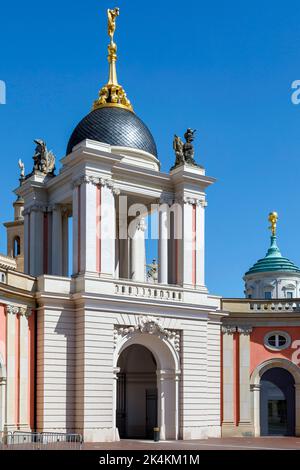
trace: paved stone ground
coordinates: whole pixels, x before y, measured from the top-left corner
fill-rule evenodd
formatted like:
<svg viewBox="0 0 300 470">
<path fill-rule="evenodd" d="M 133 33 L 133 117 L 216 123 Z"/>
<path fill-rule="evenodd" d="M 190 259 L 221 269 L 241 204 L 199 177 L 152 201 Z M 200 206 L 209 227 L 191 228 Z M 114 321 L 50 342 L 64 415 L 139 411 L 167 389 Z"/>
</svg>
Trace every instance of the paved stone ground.
<svg viewBox="0 0 300 470">
<path fill-rule="evenodd" d="M 121 440 L 120 442 L 106 443 L 98 443 L 84 444 L 83 449 L 86 450 L 102 450 L 110 451 L 117 450 L 122 451 L 141 450 L 145 451 L 150 450 L 188 450 L 192 451 L 207 450 L 300 450 L 300 438 L 284 437 L 264 437 L 262 438 L 214 438 L 202 440 L 182 441 L 164 441 L 159 443 L 155 443 L 151 441 L 129 440 Z"/>
</svg>

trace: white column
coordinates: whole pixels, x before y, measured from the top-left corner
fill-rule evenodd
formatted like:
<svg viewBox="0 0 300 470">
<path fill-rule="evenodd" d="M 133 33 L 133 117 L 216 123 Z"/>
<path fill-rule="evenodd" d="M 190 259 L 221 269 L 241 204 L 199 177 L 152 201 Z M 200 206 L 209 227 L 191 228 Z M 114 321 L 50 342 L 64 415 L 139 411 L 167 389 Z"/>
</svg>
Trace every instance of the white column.
<svg viewBox="0 0 300 470">
<path fill-rule="evenodd" d="M 78 262 L 79 258 L 79 241 L 78 237 L 79 233 L 79 197 L 80 187 L 75 184 L 73 188 L 72 212 L 73 224 L 73 241 L 72 239 L 73 246 L 72 253 L 72 257 L 73 269 L 72 267 L 73 274 L 77 274 L 79 270 L 79 266 Z"/>
<path fill-rule="evenodd" d="M 295 384 L 295 407 L 296 411 L 295 422 L 295 434 L 298 438 L 300 435 L 300 384 Z"/>
<path fill-rule="evenodd" d="M 157 378 L 158 400 L 158 426 L 160 429 L 160 437 L 161 441 L 166 439 L 165 434 L 165 404 L 166 406 L 165 399 L 164 389 L 163 376 L 163 371 L 159 370 L 157 370 Z"/>
<path fill-rule="evenodd" d="M 24 270 L 26 274 L 30 274 L 30 252 L 28 248 L 29 248 L 30 244 L 29 240 L 30 236 L 30 215 L 29 211 L 26 211 L 24 215 Z"/>
<path fill-rule="evenodd" d="M 168 284 L 168 251 L 169 229 L 169 222 L 168 218 L 169 212 L 169 208 L 167 204 L 161 204 L 159 211 L 159 232 L 158 251 L 159 261 L 158 282 L 164 284 Z"/>
<path fill-rule="evenodd" d="M 145 282 L 145 267 L 146 263 L 145 244 L 145 235 L 146 227 L 145 220 L 142 218 L 136 221 L 136 225 L 135 232 L 132 238 L 131 243 L 131 279 L 140 282 Z"/>
<path fill-rule="evenodd" d="M 115 276 L 115 264 L 116 242 L 116 221 L 115 192 L 111 183 L 106 183 L 101 185 L 101 216 L 100 229 L 101 240 L 100 244 L 101 260 L 101 275 L 114 278 Z"/>
<path fill-rule="evenodd" d="M 89 181 L 85 181 L 81 184 L 80 209 L 80 272 L 96 272 L 96 185 Z"/>
<path fill-rule="evenodd" d="M 6 344 L 7 352 L 7 365 L 6 363 L 7 371 L 6 396 L 6 412 L 5 423 L 8 430 L 15 430 L 15 418 L 16 396 L 16 388 L 15 384 L 16 376 L 16 356 L 15 358 L 16 350 L 16 318 L 15 314 L 11 313 L 7 309 L 7 346 Z"/>
<path fill-rule="evenodd" d="M 62 220 L 61 205 L 55 205 L 53 209 L 52 222 L 52 275 L 62 276 Z"/>
<path fill-rule="evenodd" d="M 250 390 L 252 393 L 252 397 L 251 404 L 253 420 L 254 428 L 254 436 L 256 437 L 260 437 L 261 433 L 260 418 L 260 391 L 261 387 L 260 384 L 255 384 L 251 385 Z"/>
<path fill-rule="evenodd" d="M 223 357 L 223 375 L 222 379 L 223 393 L 223 424 L 229 424 L 233 425 L 234 419 L 234 401 L 233 390 L 234 382 L 233 359 L 233 334 L 237 329 L 234 327 L 226 326 L 222 328 L 223 340 L 223 349 L 222 353 Z"/>
<path fill-rule="evenodd" d="M 201 287 L 205 286 L 205 208 L 207 204 L 205 200 L 201 200 L 197 205 L 196 210 L 196 283 L 197 287 Z"/>
<path fill-rule="evenodd" d="M 44 219 L 43 210 L 41 207 L 32 207 L 30 214 L 30 274 L 33 276 L 38 276 L 43 274 L 43 259 L 44 261 L 43 252 L 43 242 L 44 238 L 43 229 L 43 223 Z"/>
<path fill-rule="evenodd" d="M 123 196 L 119 197 L 118 212 L 118 219 L 119 227 L 118 231 L 119 241 L 119 278 L 129 279 L 130 275 L 130 237 L 128 237 L 128 214 L 127 199 L 125 202 Z"/>
<path fill-rule="evenodd" d="M 178 439 L 179 425 L 179 384 L 180 372 L 169 370 L 157 370 L 158 385 L 158 425 L 160 429 L 160 436 L 162 440 L 171 439 Z"/>
<path fill-rule="evenodd" d="M 20 426 L 23 431 L 29 431 L 28 412 L 28 383 L 29 379 L 28 374 L 28 362 L 30 359 L 28 356 L 28 320 L 25 315 L 21 315 L 20 318 L 20 365 L 19 363 L 20 371 Z"/>
<path fill-rule="evenodd" d="M 250 382 L 249 384 L 250 376 L 250 338 L 251 328 L 242 326 L 237 328 L 240 335 L 239 361 L 240 365 L 239 373 L 240 383 L 240 424 L 250 424 L 251 420 L 250 407 L 251 403 L 250 390 Z"/>
<path fill-rule="evenodd" d="M 193 264 L 192 260 L 193 252 L 193 236 L 192 232 L 193 226 L 193 208 L 192 204 L 187 203 L 184 201 L 182 205 L 182 240 L 179 245 L 182 252 L 178 254 L 179 259 L 181 259 L 180 267 L 181 275 L 181 284 L 185 287 L 191 287 L 193 284 Z"/>
<path fill-rule="evenodd" d="M 68 276 L 69 270 L 69 218 L 68 213 L 66 210 L 63 214 L 62 221 L 62 275 L 66 277 Z"/>
<path fill-rule="evenodd" d="M 6 405 L 6 378 L 4 377 L 0 377 L 0 432 L 3 432 L 4 430 L 5 417 Z"/>
<path fill-rule="evenodd" d="M 113 369 L 113 399 L 112 420 L 112 428 L 114 431 L 114 437 L 115 441 L 120 441 L 119 431 L 117 427 L 116 415 L 117 409 L 117 398 L 118 378 L 118 373 L 120 372 L 120 368 L 117 367 Z"/>
</svg>

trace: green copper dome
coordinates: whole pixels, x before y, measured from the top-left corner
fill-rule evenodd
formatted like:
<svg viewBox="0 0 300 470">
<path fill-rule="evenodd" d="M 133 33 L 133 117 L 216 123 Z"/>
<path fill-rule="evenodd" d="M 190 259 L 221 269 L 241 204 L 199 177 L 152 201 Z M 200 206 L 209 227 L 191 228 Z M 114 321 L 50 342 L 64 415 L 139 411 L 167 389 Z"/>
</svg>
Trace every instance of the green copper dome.
<svg viewBox="0 0 300 470">
<path fill-rule="evenodd" d="M 292 262 L 288 258 L 283 257 L 277 245 L 276 240 L 276 236 L 272 234 L 271 239 L 271 245 L 265 257 L 257 261 L 252 268 L 250 268 L 246 275 L 257 273 L 267 272 L 272 271 L 289 272 L 293 272 L 300 273 L 300 269 Z"/>
</svg>

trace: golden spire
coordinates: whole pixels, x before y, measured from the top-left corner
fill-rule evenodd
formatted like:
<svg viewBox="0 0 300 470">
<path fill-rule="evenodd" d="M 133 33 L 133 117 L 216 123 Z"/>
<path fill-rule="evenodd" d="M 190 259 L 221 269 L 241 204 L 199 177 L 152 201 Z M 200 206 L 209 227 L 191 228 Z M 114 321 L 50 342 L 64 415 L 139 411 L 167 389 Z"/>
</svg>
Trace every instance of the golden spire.
<svg viewBox="0 0 300 470">
<path fill-rule="evenodd" d="M 278 215 L 277 212 L 271 212 L 269 215 L 268 220 L 271 224 L 270 228 L 272 232 L 272 236 L 276 237 L 276 228 L 278 219 Z"/>
<path fill-rule="evenodd" d="M 133 107 L 128 99 L 122 86 L 118 84 L 116 67 L 117 55 L 117 46 L 114 41 L 114 36 L 116 28 L 116 19 L 120 13 L 120 9 L 116 7 L 114 10 L 109 9 L 107 10 L 108 24 L 108 34 L 110 38 L 110 43 L 108 47 L 109 76 L 108 83 L 100 90 L 98 99 L 94 103 L 93 110 L 104 107 L 121 107 L 133 111 Z"/>
</svg>

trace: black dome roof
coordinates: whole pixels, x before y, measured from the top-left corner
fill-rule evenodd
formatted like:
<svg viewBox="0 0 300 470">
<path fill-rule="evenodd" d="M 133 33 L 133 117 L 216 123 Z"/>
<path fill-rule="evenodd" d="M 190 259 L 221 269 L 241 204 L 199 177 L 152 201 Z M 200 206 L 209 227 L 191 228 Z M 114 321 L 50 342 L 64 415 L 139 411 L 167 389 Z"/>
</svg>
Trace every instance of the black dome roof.
<svg viewBox="0 0 300 470">
<path fill-rule="evenodd" d="M 133 148 L 145 151 L 157 157 L 157 148 L 153 136 L 145 124 L 131 111 L 117 107 L 103 107 L 95 110 L 88 114 L 77 126 L 73 132 L 69 141 L 67 149 L 67 155 L 72 152 L 74 147 L 85 139 L 89 139 L 109 144 L 113 146 L 120 146 Z"/>
</svg>

